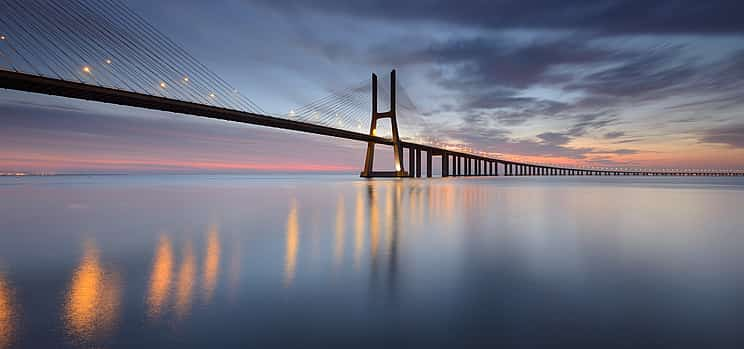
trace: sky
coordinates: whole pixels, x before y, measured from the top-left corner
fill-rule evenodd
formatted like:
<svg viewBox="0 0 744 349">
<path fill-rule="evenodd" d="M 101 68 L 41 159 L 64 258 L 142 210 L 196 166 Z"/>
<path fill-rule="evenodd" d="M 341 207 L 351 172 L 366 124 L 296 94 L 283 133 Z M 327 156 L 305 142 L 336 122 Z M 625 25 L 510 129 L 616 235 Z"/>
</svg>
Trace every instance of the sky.
<svg viewBox="0 0 744 349">
<path fill-rule="evenodd" d="M 400 118 L 401 133 L 407 137 L 430 136 L 446 144 L 505 158 L 544 163 L 597 166 L 665 168 L 744 168 L 744 22 L 740 18 L 744 5 L 741 1 L 524 0 L 512 1 L 227 0 L 222 2 L 189 0 L 130 1 L 126 4 L 265 110 L 281 114 L 369 77 L 372 72 L 384 75 L 393 68 L 416 106 L 417 117 Z M 0 94 L 0 172 L 150 172 L 359 171 L 363 163 L 364 145 L 355 142 L 139 109 L 3 90 Z"/>
</svg>

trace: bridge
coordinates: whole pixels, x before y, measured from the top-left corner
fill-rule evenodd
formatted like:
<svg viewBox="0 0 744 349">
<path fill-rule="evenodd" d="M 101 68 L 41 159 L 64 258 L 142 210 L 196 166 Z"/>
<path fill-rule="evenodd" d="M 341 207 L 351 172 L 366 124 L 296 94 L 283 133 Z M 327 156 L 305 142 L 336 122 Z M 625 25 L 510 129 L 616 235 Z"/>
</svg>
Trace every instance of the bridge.
<svg viewBox="0 0 744 349">
<path fill-rule="evenodd" d="M 601 168 L 572 167 L 529 163 L 494 157 L 406 139 L 399 134 L 398 119 L 402 110 L 416 110 L 392 70 L 387 84 L 380 85 L 374 73 L 370 81 L 343 91 L 339 91 L 283 115 L 268 113 L 201 63 L 136 13 L 117 0 L 72 0 L 63 3 L 49 0 L 6 0 L 0 6 L 5 15 L 0 16 L 0 88 L 163 111 L 315 134 L 367 143 L 365 163 L 360 175 L 364 177 L 433 177 L 434 158 L 441 163 L 441 177 L 460 176 L 744 176 L 742 170 L 720 170 Z M 393 147 L 394 168 L 389 171 L 374 171 L 375 148 L 379 145 Z M 390 137 L 383 136 L 378 124 L 380 120 L 390 120 Z M 362 100 L 367 87 L 371 87 L 371 111 L 367 111 Z M 369 123 L 368 132 L 363 132 L 365 123 Z M 403 103 L 397 98 L 403 94 Z"/>
</svg>

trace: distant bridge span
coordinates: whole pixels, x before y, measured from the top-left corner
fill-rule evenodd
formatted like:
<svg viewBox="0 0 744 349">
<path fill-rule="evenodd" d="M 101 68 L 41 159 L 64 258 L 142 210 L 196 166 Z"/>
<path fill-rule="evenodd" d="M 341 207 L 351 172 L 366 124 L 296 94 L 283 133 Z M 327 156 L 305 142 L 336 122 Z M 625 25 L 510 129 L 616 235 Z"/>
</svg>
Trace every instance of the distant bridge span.
<svg viewBox="0 0 744 349">
<path fill-rule="evenodd" d="M 114 104 L 197 116 L 328 136 L 357 141 L 365 142 L 373 147 L 377 144 L 392 146 L 399 145 L 400 153 L 396 153 L 396 171 L 361 173 L 365 177 L 422 177 L 423 162 L 422 153 L 426 155 L 426 177 L 432 177 L 433 157 L 441 157 L 441 177 L 458 176 L 652 176 L 744 176 L 744 173 L 736 171 L 668 171 L 593 169 L 538 165 L 487 157 L 394 139 L 389 139 L 375 136 L 373 127 L 368 134 L 255 113 L 235 110 L 122 90 L 4 70 L 0 70 L 0 88 Z M 402 159 L 403 149 L 408 151 L 408 163 L 409 171 L 405 171 Z M 391 111 L 394 117 L 395 105 L 395 92 L 392 92 Z M 373 91 L 374 112 L 376 112 L 376 76 Z M 394 77 L 390 90 L 395 91 Z M 393 136 L 397 137 L 397 129 Z"/>
<path fill-rule="evenodd" d="M 440 147 L 434 144 L 419 144 L 403 140 L 398 133 L 398 112 L 404 117 L 411 111 L 416 115 L 415 105 L 402 88 L 396 84 L 395 71 L 391 72 L 389 89 L 378 89 L 377 76 L 373 74 L 371 84 L 371 114 L 368 108 L 367 82 L 346 90 L 338 91 L 284 115 L 271 115 L 169 38 L 120 0 L 78 0 L 65 2 L 46 0 L 5 0 L 0 2 L 0 88 L 164 111 L 335 137 L 367 143 L 366 158 L 360 176 L 365 177 L 433 177 L 434 157 L 441 163 L 441 176 L 562 176 L 601 175 L 624 176 L 632 175 L 655 176 L 744 176 L 744 171 L 603 169 L 563 167 L 520 162 L 488 157 Z M 374 171 L 375 149 L 377 145 L 392 146 L 394 156 L 394 169 L 387 171 Z M 390 138 L 378 136 L 377 123 L 383 119 L 390 119 L 392 134 Z M 390 109 L 383 111 L 378 110 L 378 94 L 382 95 L 382 105 Z M 366 124 L 370 124 L 369 132 L 363 132 Z"/>
</svg>

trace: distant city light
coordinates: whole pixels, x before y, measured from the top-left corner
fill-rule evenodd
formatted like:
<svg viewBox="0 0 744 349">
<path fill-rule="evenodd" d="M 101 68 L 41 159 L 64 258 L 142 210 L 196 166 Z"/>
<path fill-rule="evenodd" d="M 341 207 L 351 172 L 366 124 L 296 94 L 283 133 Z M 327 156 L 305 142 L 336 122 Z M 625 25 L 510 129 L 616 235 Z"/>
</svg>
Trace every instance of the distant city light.
<svg viewBox="0 0 744 349">
<path fill-rule="evenodd" d="M 215 93 L 210 93 L 209 96 L 211 98 L 215 98 L 216 97 Z"/>
<path fill-rule="evenodd" d="M 0 40 L 5 40 L 8 38 L 4 35 L 0 35 Z"/>
<path fill-rule="evenodd" d="M 183 80 L 185 82 L 189 82 L 189 77 L 183 77 L 182 81 Z"/>
<path fill-rule="evenodd" d="M 88 66 L 84 66 L 82 69 L 82 71 L 85 73 L 89 73 L 87 74 L 91 73 L 91 68 Z"/>
<path fill-rule="evenodd" d="M 167 88 L 167 84 L 164 82 L 160 82 L 159 86 L 164 89 Z"/>
<path fill-rule="evenodd" d="M 107 59 L 106 58 L 105 63 L 110 65 L 111 63 L 112 65 L 112 61 L 111 59 Z"/>
</svg>

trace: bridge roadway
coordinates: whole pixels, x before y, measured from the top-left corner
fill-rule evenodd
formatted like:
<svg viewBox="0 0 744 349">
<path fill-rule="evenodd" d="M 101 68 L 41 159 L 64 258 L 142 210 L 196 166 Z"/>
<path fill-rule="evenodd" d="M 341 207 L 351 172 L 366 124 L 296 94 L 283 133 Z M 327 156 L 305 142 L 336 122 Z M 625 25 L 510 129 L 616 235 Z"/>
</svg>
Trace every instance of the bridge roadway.
<svg viewBox="0 0 744 349">
<path fill-rule="evenodd" d="M 205 105 L 109 88 L 15 72 L 0 70 L 0 88 L 115 104 L 184 114 L 303 132 L 392 146 L 392 140 L 351 131 L 270 116 Z M 426 177 L 432 177 L 432 169 L 433 157 L 441 157 L 442 176 L 495 176 L 499 175 L 514 176 L 707 176 L 744 176 L 744 172 L 676 171 L 601 170 L 537 165 L 486 157 L 403 141 L 402 147 L 408 150 L 409 162 L 408 176 L 413 177 L 422 177 L 422 152 L 426 153 Z"/>
</svg>

